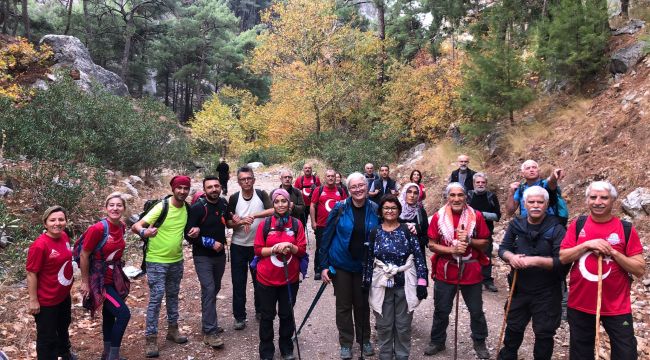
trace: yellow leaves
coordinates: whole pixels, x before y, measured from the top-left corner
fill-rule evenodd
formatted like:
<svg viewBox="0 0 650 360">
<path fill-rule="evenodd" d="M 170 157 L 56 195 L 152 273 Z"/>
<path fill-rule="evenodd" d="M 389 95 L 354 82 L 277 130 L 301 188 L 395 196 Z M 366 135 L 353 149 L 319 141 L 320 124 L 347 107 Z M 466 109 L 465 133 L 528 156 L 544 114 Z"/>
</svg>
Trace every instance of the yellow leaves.
<svg viewBox="0 0 650 360">
<path fill-rule="evenodd" d="M 425 61 L 421 59 L 421 53 L 415 66 L 405 65 L 393 70 L 393 80 L 387 84 L 388 93 L 383 108 L 385 120 L 390 123 L 397 124 L 405 123 L 409 126 L 413 135 L 419 137 L 434 138 L 440 130 L 445 130 L 451 123 L 463 120 L 463 114 L 457 104 L 461 82 L 460 70 L 463 59 L 462 54 L 457 54 L 455 62 L 448 58 L 441 58 L 436 61 L 432 59 Z"/>
<path fill-rule="evenodd" d="M 45 66 L 53 54 L 52 49 L 45 44 L 38 50 L 24 38 L 18 38 L 15 42 L 11 42 L 3 45 L 0 49 L 0 96 L 8 97 L 15 101 L 30 97 L 32 92 L 23 88 L 19 82 L 26 76 L 29 76 L 33 68 Z"/>
</svg>

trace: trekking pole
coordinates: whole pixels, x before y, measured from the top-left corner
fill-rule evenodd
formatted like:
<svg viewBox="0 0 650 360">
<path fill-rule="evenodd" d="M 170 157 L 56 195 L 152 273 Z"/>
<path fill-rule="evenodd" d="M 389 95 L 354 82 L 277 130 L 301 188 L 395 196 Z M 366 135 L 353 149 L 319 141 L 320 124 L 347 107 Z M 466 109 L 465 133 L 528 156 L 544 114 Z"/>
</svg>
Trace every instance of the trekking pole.
<svg viewBox="0 0 650 360">
<path fill-rule="evenodd" d="M 364 344 L 365 322 L 365 314 L 368 300 L 366 295 L 366 300 L 362 299 L 361 329 L 361 333 L 360 340 L 361 340 L 359 360 L 365 360 L 363 348 Z M 369 242 L 364 242 L 364 257 L 363 255 L 364 266 L 367 262 L 369 249 Z M 362 265 L 362 298 L 364 297 L 363 290 L 363 286 L 365 271 Z M 372 284 L 372 277 L 371 282 Z M 356 323 L 356 318 L 355 321 Z"/>
<path fill-rule="evenodd" d="M 601 253 L 598 257 L 598 280 L 597 303 L 596 309 L 595 340 L 595 348 L 596 360 L 600 358 L 599 354 L 600 334 L 600 318 L 602 298 L 602 263 L 603 257 Z"/>
<path fill-rule="evenodd" d="M 499 338 L 499 342 L 497 346 L 497 358 L 501 348 L 502 344 L 503 344 L 506 326 L 508 316 L 517 279 L 518 271 L 517 269 L 514 269 L 513 279 L 511 285 L 509 295 L 507 302 L 502 326 Z"/>
<path fill-rule="evenodd" d="M 460 283 L 462 276 L 464 268 L 462 254 L 461 254 L 456 257 L 458 264 L 458 277 L 456 285 L 456 297 L 455 312 L 454 349 L 454 360 L 457 360 L 458 356 L 458 334 L 459 310 L 460 288 Z M 464 224 L 461 224 L 461 230 L 464 230 Z"/>
<path fill-rule="evenodd" d="M 285 254 L 283 254 L 283 267 L 285 275 L 287 285 L 289 306 L 291 310 L 291 316 L 294 327 L 295 341 L 298 355 L 298 359 L 301 360 L 301 356 L 300 352 L 299 343 L 297 335 L 297 330 L 293 305 L 293 299 L 290 281 L 289 279 L 287 259 Z"/>
<path fill-rule="evenodd" d="M 328 284 L 323 282 L 320 287 L 313 300 L 301 324 L 296 332 L 296 336 L 293 340 L 297 341 L 297 335 L 300 334 L 301 330 L 312 312 L 323 293 Z M 336 274 L 335 270 L 331 265 L 329 268 L 330 278 L 333 278 Z"/>
</svg>

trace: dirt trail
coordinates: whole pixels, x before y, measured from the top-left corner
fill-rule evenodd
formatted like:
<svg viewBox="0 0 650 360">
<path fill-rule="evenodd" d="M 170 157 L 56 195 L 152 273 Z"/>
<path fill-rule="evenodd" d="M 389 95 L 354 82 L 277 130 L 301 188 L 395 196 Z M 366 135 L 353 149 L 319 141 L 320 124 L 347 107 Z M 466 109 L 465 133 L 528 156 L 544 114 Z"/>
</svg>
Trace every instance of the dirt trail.
<svg viewBox="0 0 650 360">
<path fill-rule="evenodd" d="M 228 359 L 258 359 L 258 330 L 252 303 L 252 286 L 248 285 L 247 304 L 249 318 L 247 328 L 241 331 L 233 331 L 231 277 L 228 263 L 217 302 L 219 323 L 226 331 L 222 334 L 225 344 L 224 349 L 214 350 L 203 344 L 200 323 L 200 288 L 194 268 L 190 248 L 185 247 L 185 269 L 181 288 L 180 327 L 189 337 L 189 342 L 181 346 L 164 340 L 166 320 L 164 306 L 161 310 L 159 341 L 161 353 L 160 359 L 180 359 L 184 360 L 221 358 Z M 338 336 L 334 318 L 335 300 L 332 289 L 328 287 L 299 337 L 302 359 L 338 359 Z M 11 359 L 30 359 L 35 355 L 34 343 L 35 333 L 33 319 L 25 313 L 26 288 L 15 287 L 4 291 L 2 305 L 9 305 L 0 321 L 9 327 L 9 332 L 4 331 L 0 344 L 0 349 L 11 350 L 7 353 Z M 144 359 L 144 324 L 148 293 L 146 279 L 140 278 L 132 282 L 132 291 L 127 302 L 133 314 L 123 341 L 122 355 L 129 359 Z M 453 357 L 453 312 L 450 318 L 446 351 L 434 357 L 424 357 L 423 352 L 428 343 L 433 311 L 432 287 L 429 287 L 430 296 L 415 310 L 413 323 L 411 359 L 449 359 Z M 101 352 L 101 318 L 93 320 L 78 304 L 73 310 L 73 323 L 70 328 L 73 346 L 82 359 L 98 359 Z M 507 295 L 505 276 L 508 268 L 498 259 L 494 270 L 499 293 L 483 292 L 484 307 L 489 327 L 488 347 L 494 359 L 503 315 L 503 308 Z M 303 318 L 321 282 L 313 280 L 311 263 L 308 277 L 300 285 L 295 312 L 298 325 Z M 475 359 L 469 328 L 469 314 L 462 303 L 459 324 L 459 359 Z M 564 359 L 567 348 L 568 326 L 564 322 L 556 337 L 556 348 L 554 359 Z M 269 191 L 278 185 L 276 173 L 261 172 L 256 174 L 257 180 L 256 187 Z M 533 337 L 530 326 L 519 355 L 531 354 Z M 309 232 L 310 243 L 309 250 L 311 260 L 315 249 L 313 232 Z M 239 189 L 235 181 L 229 184 L 231 194 Z M 276 360 L 281 358 L 278 350 L 276 336 Z M 20 301 L 10 304 L 6 297 Z M 359 353 L 358 348 L 354 348 L 355 359 Z M 9 326 L 7 320 L 17 325 Z M 370 322 L 375 322 L 372 314 Z M 375 344 L 374 330 L 372 339 Z"/>
</svg>

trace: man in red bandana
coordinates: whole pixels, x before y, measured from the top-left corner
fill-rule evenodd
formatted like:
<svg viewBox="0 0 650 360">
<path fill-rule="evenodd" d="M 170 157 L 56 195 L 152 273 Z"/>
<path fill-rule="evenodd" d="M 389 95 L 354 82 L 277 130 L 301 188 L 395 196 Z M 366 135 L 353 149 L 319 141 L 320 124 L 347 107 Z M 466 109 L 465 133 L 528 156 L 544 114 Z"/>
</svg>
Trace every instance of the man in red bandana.
<svg viewBox="0 0 650 360">
<path fill-rule="evenodd" d="M 178 298 L 181 280 L 183 276 L 183 258 L 182 245 L 186 223 L 188 218 L 189 206 L 185 201 L 189 193 L 191 180 L 188 176 L 174 176 L 170 182 L 173 195 L 159 202 L 139 221 L 132 226 L 132 231 L 141 237 L 149 239 L 146 255 L 147 280 L 150 292 L 146 318 L 146 326 L 145 330 L 146 342 L 145 357 L 159 357 L 159 352 L 157 344 L 158 322 L 160 309 L 163 297 L 166 295 L 168 330 L 166 339 L 179 343 L 187 343 L 187 338 L 179 333 L 178 320 Z M 163 208 L 167 209 L 163 222 L 158 227 L 154 226 L 159 218 L 164 215 Z"/>
<path fill-rule="evenodd" d="M 598 256 L 602 254 L 602 285 L 601 322 L 609 336 L 611 345 L 611 359 L 624 360 L 638 359 L 637 342 L 634 334 L 633 319 L 631 312 L 630 294 L 632 278 L 630 274 L 641 277 L 645 274 L 645 262 L 642 254 L 643 250 L 638 234 L 633 226 L 612 215 L 612 209 L 617 196 L 616 190 L 611 183 L 603 181 L 591 182 L 586 191 L 586 201 L 590 213 L 588 217 L 581 216 L 570 225 L 561 246 L 560 261 L 565 264 L 573 263 L 570 275 L 570 289 L 568 303 L 567 319 L 570 327 L 570 360 L 594 359 L 595 337 L 595 325 L 598 290 Z"/>
<path fill-rule="evenodd" d="M 434 313 L 429 346 L 425 350 L 424 355 L 434 355 L 446 349 L 446 331 L 456 292 L 457 284 L 470 314 L 471 336 L 478 359 L 489 359 L 489 353 L 485 343 L 488 333 L 487 324 L 483 310 L 482 293 L 482 275 L 481 266 L 489 263 L 484 251 L 488 244 L 489 230 L 482 214 L 467 205 L 465 188 L 458 182 L 448 184 L 445 191 L 447 203 L 433 216 L 428 229 L 429 249 L 435 254 L 432 258 L 432 277 L 434 281 Z"/>
</svg>

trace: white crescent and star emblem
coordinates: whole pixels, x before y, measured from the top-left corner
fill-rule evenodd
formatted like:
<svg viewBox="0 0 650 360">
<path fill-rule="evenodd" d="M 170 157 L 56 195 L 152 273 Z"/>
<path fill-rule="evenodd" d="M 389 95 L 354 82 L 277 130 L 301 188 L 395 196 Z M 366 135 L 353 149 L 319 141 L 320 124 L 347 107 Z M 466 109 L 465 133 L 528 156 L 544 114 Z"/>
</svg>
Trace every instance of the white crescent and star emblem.
<svg viewBox="0 0 650 360">
<path fill-rule="evenodd" d="M 303 188 L 302 191 L 304 196 L 309 196 L 310 194 L 310 189 L 308 188 Z"/>
<path fill-rule="evenodd" d="M 598 275 L 592 273 L 588 270 L 586 266 L 586 262 L 587 258 L 591 255 L 595 256 L 592 251 L 588 251 L 583 254 L 579 260 L 579 270 L 582 276 L 587 280 L 593 282 L 598 282 Z M 611 265 L 606 273 L 603 273 L 602 278 L 604 281 L 608 277 L 611 272 Z M 608 265 L 612 261 L 610 257 L 605 257 L 604 260 Z"/>
<path fill-rule="evenodd" d="M 274 254 L 270 256 L 271 261 L 276 267 L 280 267 L 283 268 L 284 266 L 284 265 L 283 261 L 277 258 L 276 254 Z M 289 255 L 289 257 L 287 260 L 287 264 L 289 264 L 292 259 L 292 255 Z"/>
<path fill-rule="evenodd" d="M 70 261 L 68 260 L 63 264 L 58 273 L 58 282 L 63 286 L 69 286 L 71 285 L 73 280 L 73 276 L 70 277 L 70 279 L 67 279 L 64 274 L 66 266 Z"/>
<path fill-rule="evenodd" d="M 324 204 L 325 208 L 329 214 L 331 211 L 333 207 L 330 203 L 332 201 L 334 202 L 334 206 L 336 204 L 336 200 L 331 199 L 327 199 Z"/>
<path fill-rule="evenodd" d="M 105 261 L 110 262 L 108 261 L 113 261 L 113 260 L 115 256 L 118 252 L 121 249 L 117 249 L 114 251 L 107 257 Z M 114 267 L 112 264 L 108 266 L 110 269 L 114 269 Z"/>
</svg>

